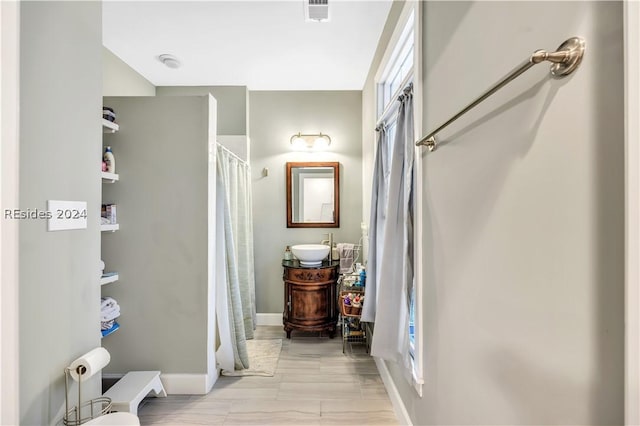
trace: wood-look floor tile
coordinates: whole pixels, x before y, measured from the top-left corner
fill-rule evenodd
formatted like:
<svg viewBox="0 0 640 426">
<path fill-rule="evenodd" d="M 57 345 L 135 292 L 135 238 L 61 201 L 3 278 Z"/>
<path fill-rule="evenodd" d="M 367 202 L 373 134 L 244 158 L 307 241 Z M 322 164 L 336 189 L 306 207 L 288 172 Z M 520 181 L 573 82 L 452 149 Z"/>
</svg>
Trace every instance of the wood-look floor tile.
<svg viewBox="0 0 640 426">
<path fill-rule="evenodd" d="M 235 401 L 225 422 L 225 425 L 319 425 L 320 421 L 320 401 L 284 401 Z"/>
<path fill-rule="evenodd" d="M 334 401 L 325 400 L 321 402 L 321 424 L 324 425 L 393 425 L 398 425 L 398 423 L 390 403 L 386 401 L 371 400 L 353 401 L 344 400 Z"/>
<path fill-rule="evenodd" d="M 284 373 L 282 377 L 282 383 L 359 383 L 359 379 L 355 376 L 351 375 L 337 374 L 324 374 L 303 372 L 301 373 Z"/>
<path fill-rule="evenodd" d="M 279 361 L 284 360 L 313 360 L 320 361 L 321 357 L 320 355 L 312 354 L 292 354 L 286 351 L 284 351 L 280 353 Z"/>
<path fill-rule="evenodd" d="M 141 416 L 140 419 L 141 426 L 150 425 L 172 425 L 176 426 L 191 425 L 210 425 L 212 426 L 223 425 L 226 418 L 226 416 L 196 414 L 186 413 L 164 416 Z"/>
<path fill-rule="evenodd" d="M 139 415 L 142 425 L 187 425 L 191 424 L 224 425 L 256 424 L 261 425 L 284 425 L 289 424 L 309 426 L 316 425 L 394 425 L 398 424 L 382 381 L 372 358 L 367 354 L 363 345 L 358 344 L 346 345 L 346 352 L 342 354 L 342 341 L 339 335 L 334 339 L 318 337 L 317 333 L 294 333 L 291 339 L 286 339 L 282 327 L 269 327 L 259 326 L 255 333 L 255 339 L 281 338 L 283 343 L 276 374 L 272 377 L 247 376 L 243 377 L 220 377 L 208 395 L 171 395 L 166 398 L 147 398 L 140 404 Z"/>
<path fill-rule="evenodd" d="M 366 400 L 388 400 L 389 398 L 386 389 L 383 385 L 361 385 L 361 390 L 362 398 Z"/>
<path fill-rule="evenodd" d="M 296 343 L 291 345 L 288 351 L 289 354 L 298 354 L 302 355 L 307 354 L 329 354 L 338 353 L 342 350 L 328 345 L 323 346 L 318 344 L 310 343 Z"/>
<path fill-rule="evenodd" d="M 361 385 L 361 386 L 372 385 L 383 385 L 383 382 L 380 376 L 376 373 L 377 374 L 361 374 L 357 375 L 358 380 Z"/>
<path fill-rule="evenodd" d="M 312 400 L 345 399 L 361 399 L 360 386 L 356 383 L 281 383 L 280 390 L 277 397 L 278 400 Z"/>
<path fill-rule="evenodd" d="M 173 417 L 176 416 L 160 415 L 162 414 L 144 415 L 139 413 L 138 415 L 141 426 L 162 425 L 175 425 L 177 424 Z"/>
<path fill-rule="evenodd" d="M 361 413 L 357 416 L 340 413 L 336 414 L 332 413 L 325 415 L 321 415 L 320 420 L 320 425 L 330 425 L 343 426 L 347 425 L 352 426 L 398 426 L 399 424 L 393 412 L 386 413 L 371 414 Z"/>
<path fill-rule="evenodd" d="M 365 401 L 333 400 L 321 400 L 321 414 L 332 413 L 369 413 L 393 411 L 393 408 L 390 401 Z"/>
<path fill-rule="evenodd" d="M 214 385 L 214 389 L 244 388 L 242 389 L 251 388 L 277 388 L 282 377 L 282 374 L 277 374 L 271 377 L 265 376 L 252 376 L 230 377 L 220 376 Z"/>
<path fill-rule="evenodd" d="M 240 413 L 247 414 L 262 414 L 263 418 L 273 413 L 286 413 L 290 412 L 298 415 L 315 415 L 319 416 L 321 411 L 321 403 L 319 400 L 315 401 L 296 401 L 296 402 L 276 400 L 277 401 L 234 401 L 231 406 L 228 414 L 236 414 Z"/>
<path fill-rule="evenodd" d="M 313 371 L 314 370 L 317 372 L 320 368 L 320 358 L 301 358 L 295 359 L 295 357 L 290 357 L 285 359 L 280 359 L 278 362 L 276 371 L 280 373 L 289 370 L 294 369 L 298 370 L 300 369 Z"/>
<path fill-rule="evenodd" d="M 149 402 L 139 409 L 139 413 L 143 415 L 147 414 L 152 415 L 166 415 L 189 414 L 216 415 L 226 416 L 231 407 L 231 401 L 220 401 L 207 399 L 203 396 L 199 399 L 187 399 L 180 401 L 162 401 L 161 399 Z"/>
<path fill-rule="evenodd" d="M 271 413 L 267 416 L 261 415 L 243 413 L 231 414 L 225 419 L 224 425 L 227 426 L 248 425 L 265 426 L 292 425 L 319 426 L 321 423 L 321 419 L 319 415 L 303 415 L 292 413 L 278 412 L 280 413 Z"/>
<path fill-rule="evenodd" d="M 366 364 L 350 363 L 352 364 L 336 365 L 320 365 L 320 373 L 335 374 L 351 374 L 355 375 L 370 374 L 374 374 L 378 373 L 377 367 L 373 364 Z"/>
<path fill-rule="evenodd" d="M 243 400 L 276 399 L 277 391 L 273 388 L 214 388 L 210 393 L 206 395 L 206 399 L 221 400 L 235 400 L 233 399 Z"/>
<path fill-rule="evenodd" d="M 375 364 L 373 358 L 366 354 L 352 354 L 332 353 L 328 353 L 321 356 L 322 360 L 327 363 L 336 362 L 358 362 L 371 363 Z"/>
</svg>

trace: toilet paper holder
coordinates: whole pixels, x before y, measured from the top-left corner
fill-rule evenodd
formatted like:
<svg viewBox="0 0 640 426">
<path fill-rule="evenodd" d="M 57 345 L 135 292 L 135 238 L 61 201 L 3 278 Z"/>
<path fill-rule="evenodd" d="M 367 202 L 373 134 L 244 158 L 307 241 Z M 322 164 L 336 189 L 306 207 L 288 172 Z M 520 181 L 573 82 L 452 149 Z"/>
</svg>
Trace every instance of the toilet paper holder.
<svg viewBox="0 0 640 426">
<path fill-rule="evenodd" d="M 87 401 L 82 404 L 81 397 L 82 377 L 88 369 L 83 365 L 79 365 L 74 369 L 66 366 L 64 370 L 65 376 L 65 413 L 63 417 L 63 424 L 66 426 L 78 426 L 95 418 L 110 413 L 112 408 L 112 403 L 111 398 L 102 396 Z M 78 375 L 78 402 L 76 406 L 69 408 L 69 380 L 73 371 Z M 82 412 L 89 412 L 87 416 L 82 417 Z"/>
</svg>

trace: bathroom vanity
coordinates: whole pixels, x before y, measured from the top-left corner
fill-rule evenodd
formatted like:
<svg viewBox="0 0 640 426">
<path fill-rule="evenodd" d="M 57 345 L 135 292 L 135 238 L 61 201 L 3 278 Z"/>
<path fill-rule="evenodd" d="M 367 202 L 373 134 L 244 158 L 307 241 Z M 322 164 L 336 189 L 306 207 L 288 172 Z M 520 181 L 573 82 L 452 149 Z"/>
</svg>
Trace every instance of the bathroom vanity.
<svg viewBox="0 0 640 426">
<path fill-rule="evenodd" d="M 284 260 L 282 264 L 284 268 L 283 278 L 284 282 L 284 302 L 283 323 L 287 338 L 291 337 L 291 330 L 329 332 L 329 337 L 334 338 L 336 330 L 338 315 L 336 303 L 336 292 L 339 261 L 324 261 L 318 266 L 302 266 L 298 260 Z"/>
</svg>

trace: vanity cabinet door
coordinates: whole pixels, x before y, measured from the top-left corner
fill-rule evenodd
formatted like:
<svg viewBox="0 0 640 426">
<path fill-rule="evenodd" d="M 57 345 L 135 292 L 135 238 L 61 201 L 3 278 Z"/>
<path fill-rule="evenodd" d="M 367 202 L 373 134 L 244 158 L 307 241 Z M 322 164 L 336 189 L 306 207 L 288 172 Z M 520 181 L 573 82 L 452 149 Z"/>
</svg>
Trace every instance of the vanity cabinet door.
<svg viewBox="0 0 640 426">
<path fill-rule="evenodd" d="M 285 287 L 283 320 L 284 328 L 289 339 L 292 330 L 329 332 L 330 337 L 334 337 L 337 320 L 336 290 L 337 270 L 332 267 L 315 269 L 289 268 L 285 267 L 284 280 Z"/>
<path fill-rule="evenodd" d="M 331 295 L 329 285 L 290 284 L 291 305 L 290 320 L 297 323 L 311 326 L 325 323 L 330 315 Z"/>
</svg>

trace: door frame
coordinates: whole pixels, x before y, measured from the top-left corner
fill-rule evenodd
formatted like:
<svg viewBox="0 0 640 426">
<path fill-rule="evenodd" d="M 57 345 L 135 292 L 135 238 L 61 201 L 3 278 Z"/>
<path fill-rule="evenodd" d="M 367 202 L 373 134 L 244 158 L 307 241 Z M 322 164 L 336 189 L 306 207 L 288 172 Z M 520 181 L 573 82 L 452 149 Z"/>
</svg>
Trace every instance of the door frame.
<svg viewBox="0 0 640 426">
<path fill-rule="evenodd" d="M 624 0 L 624 23 L 625 121 L 625 252 L 625 425 L 640 425 L 640 194 L 640 121 L 640 86 L 637 77 L 640 73 L 640 3 L 636 0 Z"/>
<path fill-rule="evenodd" d="M 19 19 L 20 3 L 16 1 L 0 1 L 0 132 L 1 136 L 0 151 L 0 168 L 1 172 L 0 201 L 2 216 L 0 220 L 0 277 L 2 284 L 0 288 L 0 369 L 2 373 L 0 381 L 0 424 L 19 424 L 19 388 L 18 373 L 19 369 L 18 284 L 18 221 L 4 219 L 4 210 L 18 208 L 19 204 L 19 85 Z"/>
</svg>

